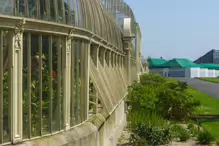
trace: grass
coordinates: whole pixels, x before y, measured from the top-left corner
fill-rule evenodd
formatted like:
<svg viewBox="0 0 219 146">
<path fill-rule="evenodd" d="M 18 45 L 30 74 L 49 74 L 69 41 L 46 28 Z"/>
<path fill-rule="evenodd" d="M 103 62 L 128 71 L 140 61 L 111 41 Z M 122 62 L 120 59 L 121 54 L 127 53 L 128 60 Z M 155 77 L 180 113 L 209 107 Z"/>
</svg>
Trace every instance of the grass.
<svg viewBox="0 0 219 146">
<path fill-rule="evenodd" d="M 204 93 L 200 92 L 195 89 L 191 87 L 189 87 L 188 90 L 189 93 L 195 98 L 201 102 L 201 106 L 197 109 L 197 114 L 200 115 L 219 115 L 219 100 L 216 99 Z"/>
<path fill-rule="evenodd" d="M 200 92 L 195 89 L 189 86 L 188 91 L 193 97 L 197 99 L 201 102 L 201 106 L 197 109 L 197 115 L 202 115 L 219 116 L 219 100 L 216 99 L 204 93 Z M 208 130 L 214 137 L 215 139 L 219 137 L 219 119 L 203 119 L 199 120 L 201 126 Z"/>
<path fill-rule="evenodd" d="M 200 78 L 198 79 L 202 80 L 215 83 L 219 83 L 219 78 Z"/>
<path fill-rule="evenodd" d="M 209 120 L 203 119 L 204 120 L 199 120 L 201 126 L 208 130 L 212 135 L 215 139 L 219 138 L 219 131 L 218 133 L 219 129 L 219 119 L 215 120 L 211 120 L 213 119 Z"/>
<path fill-rule="evenodd" d="M 188 90 L 187 88 L 188 93 L 192 95 L 195 98 L 200 101 L 201 105 L 202 106 L 198 107 L 196 111 L 197 115 L 210 116 L 219 116 L 219 100 L 212 97 L 207 94 L 201 92 L 189 86 Z M 203 127 L 209 131 L 214 137 L 215 139 L 218 138 L 219 138 L 219 119 L 200 119 L 199 121 L 202 127 Z M 202 78 L 200 79 L 207 80 L 212 80 L 219 83 L 219 78 Z M 168 78 L 167 81 L 170 82 L 176 82 L 176 80 L 171 78 Z"/>
</svg>

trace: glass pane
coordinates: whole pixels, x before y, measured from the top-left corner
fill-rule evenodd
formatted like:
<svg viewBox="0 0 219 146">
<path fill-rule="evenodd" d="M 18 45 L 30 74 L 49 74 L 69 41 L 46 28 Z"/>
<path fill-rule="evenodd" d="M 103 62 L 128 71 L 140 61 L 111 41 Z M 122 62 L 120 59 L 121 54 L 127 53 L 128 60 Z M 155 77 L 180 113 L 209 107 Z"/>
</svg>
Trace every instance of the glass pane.
<svg viewBox="0 0 219 146">
<path fill-rule="evenodd" d="M 29 17 L 32 18 L 36 18 L 37 16 L 37 11 L 36 0 L 28 0 L 28 7 Z"/>
<path fill-rule="evenodd" d="M 69 15 L 70 17 L 69 12 L 69 7 L 70 7 L 68 3 L 68 0 L 64 0 L 65 16 L 66 24 L 67 24 L 70 22 Z"/>
<path fill-rule="evenodd" d="M 74 4 L 74 0 L 70 0 L 70 18 L 71 24 L 74 24 L 75 26 L 75 15 Z"/>
<path fill-rule="evenodd" d="M 34 34 L 32 34 L 31 37 L 31 73 L 31 96 L 32 100 L 31 101 L 31 111 L 32 117 L 31 121 L 32 127 L 31 132 L 32 130 L 32 136 L 39 136 L 40 134 L 40 98 L 40 91 L 39 80 L 40 82 L 39 75 L 40 62 L 39 57 L 39 36 Z"/>
<path fill-rule="evenodd" d="M 9 15 L 13 15 L 14 5 L 14 0 L 6 0 L 2 1 L 2 0 L 0 2 L 0 13 L 3 14 Z"/>
<path fill-rule="evenodd" d="M 29 102 L 28 97 L 28 52 L 29 54 L 28 45 L 28 34 L 25 33 L 23 37 L 23 125 L 27 125 L 25 126 L 23 126 L 23 138 L 28 138 L 29 133 L 28 129 L 29 131 L 29 126 L 28 126 L 30 121 L 29 120 L 28 113 L 29 111 L 28 100 Z"/>
<path fill-rule="evenodd" d="M 53 115 L 52 116 L 52 131 L 54 132 L 59 130 L 64 126 L 61 126 L 62 121 L 63 119 L 61 115 L 62 99 L 62 63 L 62 52 L 61 54 L 62 49 L 60 47 L 59 40 L 61 44 L 61 42 L 59 39 L 54 37 L 53 40 L 52 52 L 53 52 L 52 60 L 53 66 L 53 87 L 52 111 Z"/>
<path fill-rule="evenodd" d="M 46 7 L 47 9 L 46 4 L 46 0 L 40 0 L 40 15 L 41 19 L 45 20 L 49 20 L 49 16 L 47 12 L 47 11 Z"/>
<path fill-rule="evenodd" d="M 63 21 L 63 11 L 62 0 L 57 0 L 58 6 L 58 22 L 62 23 Z"/>
<path fill-rule="evenodd" d="M 25 5 L 24 0 L 16 0 L 16 12 L 17 16 L 25 16 Z"/>
<path fill-rule="evenodd" d="M 49 36 L 43 36 L 42 39 L 42 52 L 43 58 L 42 67 L 43 65 L 42 72 L 43 76 L 42 77 L 42 95 L 42 108 L 43 128 L 43 134 L 45 134 L 49 133 L 49 115 L 50 95 L 49 97 L 50 93 L 49 84 L 50 78 L 52 74 L 50 73 L 49 66 L 50 68 L 49 59 Z"/>
<path fill-rule="evenodd" d="M 4 142 L 6 142 L 10 140 L 10 124 L 9 117 L 10 119 L 9 106 L 10 108 L 9 100 L 10 96 L 9 87 L 10 76 L 9 75 L 9 48 L 7 34 L 3 39 L 3 74 L 4 72 L 3 79 L 3 130 L 4 138 L 3 136 Z"/>
<path fill-rule="evenodd" d="M 55 13 L 54 0 L 50 0 L 50 20 L 55 21 Z"/>
<path fill-rule="evenodd" d="M 75 111 L 74 109 L 75 113 L 74 113 L 76 124 L 79 124 L 79 102 L 80 104 L 79 97 L 79 90 L 80 92 L 79 87 L 79 43 L 77 42 L 76 41 L 74 45 L 75 57 L 75 84 L 74 86 L 75 90 L 74 88 L 75 92 Z"/>
</svg>

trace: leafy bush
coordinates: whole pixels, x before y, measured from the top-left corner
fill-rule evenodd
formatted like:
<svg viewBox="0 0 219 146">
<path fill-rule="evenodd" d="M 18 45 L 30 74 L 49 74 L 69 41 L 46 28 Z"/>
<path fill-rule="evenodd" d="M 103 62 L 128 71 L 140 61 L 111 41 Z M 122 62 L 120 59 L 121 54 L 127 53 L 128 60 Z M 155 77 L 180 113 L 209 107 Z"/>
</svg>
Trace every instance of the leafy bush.
<svg viewBox="0 0 219 146">
<path fill-rule="evenodd" d="M 166 120 L 164 120 L 160 117 L 158 116 L 154 113 L 148 114 L 145 112 L 141 111 L 139 115 L 139 113 L 132 113 L 131 123 L 132 131 L 131 141 L 134 143 L 138 143 L 152 145 L 162 145 L 167 144 L 172 140 L 170 128 Z"/>
<path fill-rule="evenodd" d="M 187 85 L 186 84 L 179 82 L 175 83 L 167 83 L 163 84 L 160 88 L 157 89 L 157 96 L 159 99 L 158 103 L 157 104 L 157 109 L 158 109 L 160 114 L 164 116 L 164 117 L 168 119 L 185 120 L 192 116 L 193 115 L 196 108 L 196 107 L 200 105 L 200 102 L 187 93 L 185 89 L 188 87 L 186 87 Z"/>
<path fill-rule="evenodd" d="M 193 115 L 196 108 L 196 107 L 200 105 L 200 102 L 195 99 L 190 95 L 188 94 L 186 90 L 188 87 L 187 83 L 176 81 L 174 81 L 166 79 L 160 75 L 156 74 L 148 74 L 150 75 L 145 75 L 141 76 L 140 81 L 140 83 L 134 82 L 129 88 L 128 101 L 132 110 L 138 110 L 139 108 L 143 108 L 148 111 L 154 111 L 158 113 L 165 118 L 170 119 L 182 120 L 186 120 L 187 119 Z"/>
<path fill-rule="evenodd" d="M 171 132 L 173 137 L 179 139 L 179 141 L 185 141 L 189 139 L 190 138 L 190 134 L 189 131 L 188 131 L 183 127 L 181 125 L 175 124 L 177 125 L 173 125 L 171 128 Z"/>
<path fill-rule="evenodd" d="M 142 84 L 135 82 L 128 89 L 129 93 L 127 97 L 128 97 L 128 102 L 131 109 L 130 113 L 134 111 L 137 111 L 143 109 L 146 111 L 154 111 L 156 108 L 156 103 L 158 99 L 157 99 L 156 95 L 156 91 L 151 87 L 142 85 Z"/>
<path fill-rule="evenodd" d="M 189 133 L 193 136 L 197 136 L 198 132 L 198 128 L 193 124 L 192 123 L 188 124 L 187 129 L 191 132 Z"/>
<path fill-rule="evenodd" d="M 214 138 L 210 132 L 205 129 L 204 129 L 200 131 L 197 136 L 197 140 L 201 143 L 199 144 L 208 144 L 214 140 Z"/>
<path fill-rule="evenodd" d="M 164 119 L 179 120 L 185 120 L 194 114 L 195 109 L 200 103 L 187 93 L 188 84 L 165 78 L 160 75 L 156 74 L 142 75 L 139 83 L 135 82 L 128 88 L 129 93 L 127 96 L 127 101 L 129 108 L 129 114 L 130 126 L 133 133 L 132 138 L 132 142 L 136 143 L 153 145 L 167 144 L 172 138 L 172 137 L 169 125 Z M 190 134 L 188 130 L 182 129 L 178 135 L 181 141 L 184 141 L 190 138 Z"/>
<path fill-rule="evenodd" d="M 165 78 L 163 77 L 159 74 L 151 74 L 147 75 L 142 75 L 140 78 L 140 83 L 145 86 L 150 86 L 157 87 L 164 83 L 165 82 Z"/>
<path fill-rule="evenodd" d="M 216 141 L 216 145 L 219 146 L 219 138 L 217 138 Z"/>
</svg>

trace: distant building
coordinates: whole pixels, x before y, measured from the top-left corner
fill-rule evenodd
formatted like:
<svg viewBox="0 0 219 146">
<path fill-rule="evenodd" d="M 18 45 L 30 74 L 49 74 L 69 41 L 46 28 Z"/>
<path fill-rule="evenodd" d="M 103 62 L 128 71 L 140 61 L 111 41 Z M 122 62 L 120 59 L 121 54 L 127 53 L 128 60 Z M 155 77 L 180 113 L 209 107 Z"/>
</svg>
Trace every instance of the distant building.
<svg viewBox="0 0 219 146">
<path fill-rule="evenodd" d="M 193 62 L 196 62 L 194 63 L 201 64 L 209 63 L 214 64 L 219 64 L 219 50 L 212 49 L 212 50 L 207 53 Z"/>
</svg>

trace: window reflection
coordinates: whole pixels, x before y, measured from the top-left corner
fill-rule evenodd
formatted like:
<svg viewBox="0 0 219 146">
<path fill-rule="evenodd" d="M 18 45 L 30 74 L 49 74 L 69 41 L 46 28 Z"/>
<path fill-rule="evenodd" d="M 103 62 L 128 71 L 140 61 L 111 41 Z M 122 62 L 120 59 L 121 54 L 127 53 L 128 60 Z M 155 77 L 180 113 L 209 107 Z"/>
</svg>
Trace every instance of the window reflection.
<svg viewBox="0 0 219 146">
<path fill-rule="evenodd" d="M 69 15 L 70 17 L 69 7 L 70 9 L 69 3 L 68 5 L 68 0 L 64 0 L 65 16 L 66 24 L 69 24 L 70 22 L 71 21 Z"/>
<path fill-rule="evenodd" d="M 58 11 L 57 9 L 58 13 L 58 22 L 62 22 L 63 20 L 63 13 L 62 0 L 57 0 L 58 6 Z"/>
<path fill-rule="evenodd" d="M 50 20 L 54 20 L 52 21 L 56 20 L 55 13 L 55 9 L 54 0 L 50 0 Z"/>
<path fill-rule="evenodd" d="M 24 0 L 16 0 L 16 14 L 19 16 L 25 16 L 25 7 Z"/>
<path fill-rule="evenodd" d="M 46 7 L 46 0 L 40 0 L 40 15 L 41 19 L 45 20 L 49 20 Z"/>
<path fill-rule="evenodd" d="M 36 0 L 28 0 L 28 9 L 29 17 L 32 18 L 36 18 L 37 14 Z"/>
</svg>

